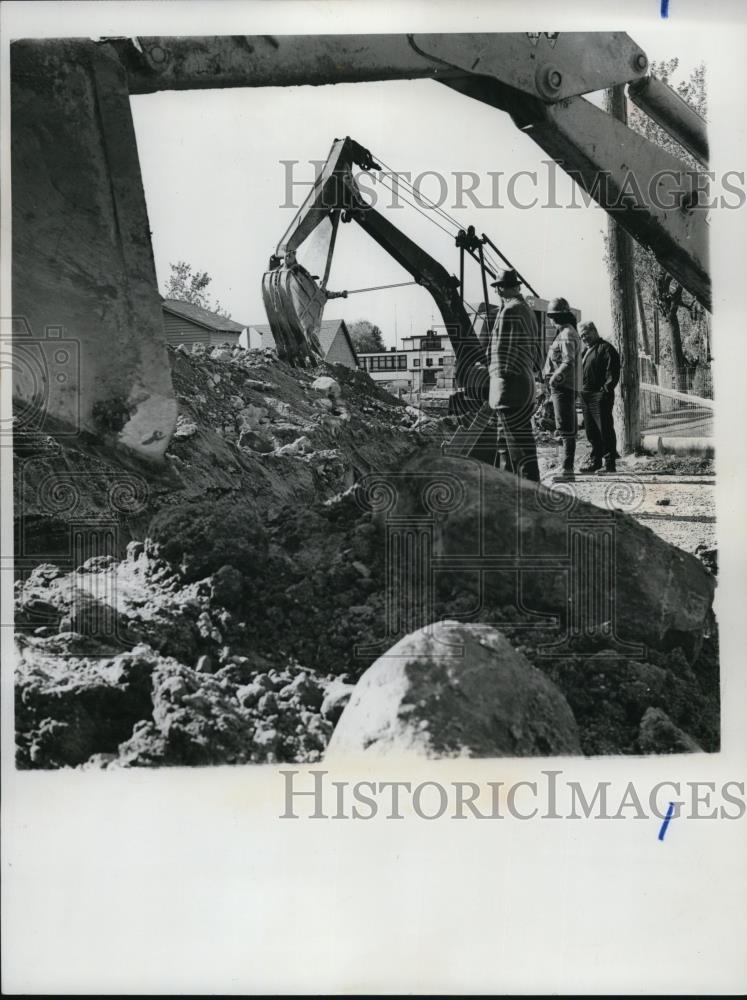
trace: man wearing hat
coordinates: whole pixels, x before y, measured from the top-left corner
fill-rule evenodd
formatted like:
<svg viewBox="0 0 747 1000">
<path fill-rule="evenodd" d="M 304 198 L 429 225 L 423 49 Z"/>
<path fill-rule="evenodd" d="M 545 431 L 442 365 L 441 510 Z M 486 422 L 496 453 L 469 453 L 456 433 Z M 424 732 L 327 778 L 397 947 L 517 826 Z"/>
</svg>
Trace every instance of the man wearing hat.
<svg viewBox="0 0 747 1000">
<path fill-rule="evenodd" d="M 504 435 L 512 472 L 521 477 L 539 483 L 539 471 L 536 446 L 531 421 L 535 403 L 535 373 L 541 370 L 542 359 L 538 328 L 533 312 L 521 295 L 519 276 L 513 268 L 498 271 L 493 286 L 503 301 L 491 331 L 488 346 L 489 404 L 497 412 L 500 434 Z"/>
<path fill-rule="evenodd" d="M 554 477 L 556 481 L 569 481 L 574 479 L 574 467 L 577 431 L 576 401 L 582 387 L 583 372 L 581 359 L 582 345 L 576 326 L 576 319 L 566 299 L 560 297 L 550 300 L 547 313 L 557 331 L 549 350 L 543 372 L 550 388 L 557 430 L 563 442 L 563 460 L 562 473 Z"/>
<path fill-rule="evenodd" d="M 617 448 L 613 414 L 614 393 L 620 377 L 620 361 L 618 352 L 613 345 L 601 338 L 593 321 L 580 324 L 579 334 L 584 346 L 582 404 L 586 433 L 591 446 L 589 462 L 579 470 L 585 472 L 611 473 L 616 471 Z"/>
</svg>

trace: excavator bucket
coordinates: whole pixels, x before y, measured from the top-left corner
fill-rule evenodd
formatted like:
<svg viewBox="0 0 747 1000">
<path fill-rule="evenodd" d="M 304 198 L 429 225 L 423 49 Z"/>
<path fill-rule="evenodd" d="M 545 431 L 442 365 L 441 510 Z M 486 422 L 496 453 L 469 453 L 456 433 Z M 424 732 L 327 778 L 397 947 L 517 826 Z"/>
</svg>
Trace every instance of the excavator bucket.
<svg viewBox="0 0 747 1000">
<path fill-rule="evenodd" d="M 334 141 L 329 156 L 309 193 L 280 241 L 262 281 L 264 305 L 279 356 L 293 364 L 307 364 L 324 356 L 318 339 L 324 307 L 329 297 L 325 289 L 330 270 L 338 225 L 342 211 L 352 207 L 358 202 L 354 186 L 350 186 L 350 167 L 353 162 L 373 166 L 370 154 L 350 138 Z"/>
<path fill-rule="evenodd" d="M 295 262 L 288 264 L 284 263 L 263 275 L 262 286 L 264 305 L 279 357 L 294 365 L 304 366 L 323 357 L 319 336 L 322 315 L 327 297 L 315 280 L 303 266 Z"/>
</svg>

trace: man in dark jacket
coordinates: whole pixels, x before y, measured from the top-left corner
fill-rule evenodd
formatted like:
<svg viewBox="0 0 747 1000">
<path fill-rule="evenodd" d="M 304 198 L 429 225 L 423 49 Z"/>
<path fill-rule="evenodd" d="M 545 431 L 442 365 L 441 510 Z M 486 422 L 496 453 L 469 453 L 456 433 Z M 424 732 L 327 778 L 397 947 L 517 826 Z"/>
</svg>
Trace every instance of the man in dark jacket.
<svg viewBox="0 0 747 1000">
<path fill-rule="evenodd" d="M 620 377 L 620 357 L 614 346 L 600 337 L 593 322 L 584 322 L 579 328 L 579 334 L 584 345 L 582 407 L 587 436 L 592 448 L 588 463 L 581 468 L 581 472 L 611 473 L 616 471 L 617 450 L 613 414 L 614 393 Z"/>
<path fill-rule="evenodd" d="M 521 295 L 519 275 L 511 268 L 498 272 L 494 285 L 503 302 L 490 334 L 488 346 L 489 404 L 495 411 L 505 439 L 512 471 L 520 477 L 539 482 L 539 472 L 536 445 L 531 422 L 535 404 L 535 373 L 541 372 L 542 360 L 538 328 L 533 312 Z"/>
</svg>

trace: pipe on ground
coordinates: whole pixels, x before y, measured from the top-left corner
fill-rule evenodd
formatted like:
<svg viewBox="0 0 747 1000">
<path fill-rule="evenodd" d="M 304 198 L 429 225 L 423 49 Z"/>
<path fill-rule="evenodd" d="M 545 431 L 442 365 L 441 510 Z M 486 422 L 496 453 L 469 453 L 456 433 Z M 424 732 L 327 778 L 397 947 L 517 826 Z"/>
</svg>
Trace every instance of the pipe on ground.
<svg viewBox="0 0 747 1000">
<path fill-rule="evenodd" d="M 644 452 L 655 452 L 661 454 L 690 455 L 701 455 L 705 457 L 713 456 L 715 452 L 715 446 L 712 438 L 702 437 L 674 437 L 655 434 L 647 434 L 642 437 L 641 446 Z"/>
</svg>

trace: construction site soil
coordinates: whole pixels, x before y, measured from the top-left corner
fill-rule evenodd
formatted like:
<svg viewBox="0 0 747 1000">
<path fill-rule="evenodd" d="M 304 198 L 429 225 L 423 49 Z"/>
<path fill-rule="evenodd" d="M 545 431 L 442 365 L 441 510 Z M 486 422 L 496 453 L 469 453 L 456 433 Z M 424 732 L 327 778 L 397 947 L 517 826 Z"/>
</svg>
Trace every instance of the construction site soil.
<svg viewBox="0 0 747 1000">
<path fill-rule="evenodd" d="M 99 767 L 319 761 L 357 681 L 379 655 L 386 617 L 385 549 L 381 528 L 361 486 L 369 473 L 397 468 L 417 457 L 437 455 L 455 427 L 448 418 L 431 418 L 378 388 L 364 372 L 323 365 L 316 370 L 292 369 L 268 352 L 224 349 L 197 355 L 170 349 L 179 413 L 177 429 L 162 466 L 145 465 L 84 435 L 53 434 L 16 441 L 16 634 L 19 653 L 16 682 L 17 765 L 22 768 Z M 509 642 L 563 694 L 575 718 L 583 754 L 668 753 L 719 748 L 719 672 L 716 622 L 710 613 L 694 647 L 672 645 L 627 659 L 601 635 L 572 640 L 560 656 L 547 655 L 550 632 L 509 602 L 483 606 L 476 616 L 472 597 L 456 590 L 437 594 L 433 618 L 496 623 Z"/>
</svg>

